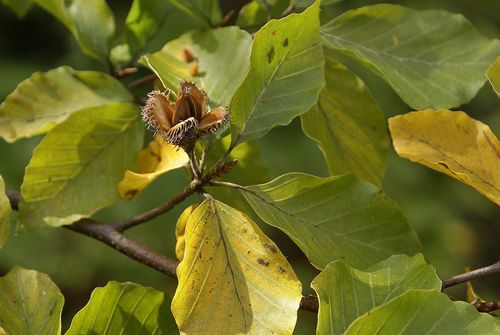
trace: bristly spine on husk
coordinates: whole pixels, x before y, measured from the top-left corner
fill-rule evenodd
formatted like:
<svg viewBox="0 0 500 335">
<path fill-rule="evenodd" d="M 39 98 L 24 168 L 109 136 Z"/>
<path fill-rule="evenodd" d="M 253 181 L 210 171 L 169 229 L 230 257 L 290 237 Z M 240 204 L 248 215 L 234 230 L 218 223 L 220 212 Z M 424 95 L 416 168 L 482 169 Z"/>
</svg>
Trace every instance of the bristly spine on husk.
<svg viewBox="0 0 500 335">
<path fill-rule="evenodd" d="M 220 129 L 226 126 L 230 119 L 228 107 L 219 107 L 207 112 L 208 98 L 204 90 L 199 90 L 193 83 L 181 82 L 177 99 L 175 103 L 170 101 L 170 96 L 172 92 L 169 90 L 163 92 L 156 90 L 149 93 L 147 101 L 143 107 L 141 113 L 142 118 L 147 124 L 148 128 L 153 129 L 156 136 L 160 136 L 168 143 L 181 147 L 187 151 L 191 150 L 198 138 L 217 133 Z M 188 110 L 183 109 L 179 111 L 178 106 L 180 101 L 187 101 L 182 99 L 186 99 L 190 102 Z M 182 113 L 180 118 L 174 116 L 178 113 Z M 182 120 L 182 115 L 189 118 Z M 195 112 L 200 110 L 201 107 L 202 113 Z M 174 124 L 174 120 L 179 120 Z M 210 114 L 215 111 L 215 114 Z"/>
</svg>

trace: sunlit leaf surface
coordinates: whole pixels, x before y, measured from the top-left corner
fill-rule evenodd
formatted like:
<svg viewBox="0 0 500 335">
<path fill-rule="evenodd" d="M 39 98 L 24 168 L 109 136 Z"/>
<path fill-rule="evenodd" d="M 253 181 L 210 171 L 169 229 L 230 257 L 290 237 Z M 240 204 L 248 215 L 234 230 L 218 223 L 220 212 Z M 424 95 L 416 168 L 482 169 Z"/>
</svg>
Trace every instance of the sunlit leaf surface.
<svg viewBox="0 0 500 335">
<path fill-rule="evenodd" d="M 185 80 L 196 82 L 207 92 L 210 100 L 216 105 L 228 105 L 232 96 L 243 80 L 248 70 L 251 47 L 251 38 L 248 33 L 236 27 L 226 27 L 219 29 L 188 33 L 166 44 L 160 51 L 145 55 L 141 58 L 141 62 L 146 65 L 157 74 L 165 87 L 177 92 L 180 81 Z"/>
<path fill-rule="evenodd" d="M 33 270 L 29 270 L 19 267 L 15 267 L 4 276 L 0 278 L 0 335 L 2 329 L 9 335 L 39 334 L 50 335 L 59 335 L 61 332 L 61 313 L 64 302 L 64 298 L 60 291 L 47 275 Z"/>
<path fill-rule="evenodd" d="M 433 268 L 425 262 L 424 257 L 420 254 L 413 257 L 402 255 L 393 256 L 375 265 L 364 272 L 351 267 L 343 261 L 336 261 L 329 264 L 313 281 L 311 285 L 318 294 L 320 305 L 319 309 L 317 335 L 342 334 L 356 318 L 374 308 L 390 301 L 410 289 L 432 289 L 437 291 L 441 290 L 441 282 Z"/>
<path fill-rule="evenodd" d="M 104 287 L 96 288 L 93 292 L 87 305 L 76 314 L 66 335 L 94 334 L 105 335 L 131 334 L 150 335 L 170 335 L 179 334 L 169 309 L 169 302 L 166 298 L 164 293 L 151 288 L 132 283 L 124 283 L 110 282 Z"/>
<path fill-rule="evenodd" d="M 370 311 L 359 318 L 349 327 L 344 335 L 371 335 L 375 334 L 386 335 L 400 334 L 404 335 L 424 333 L 430 335 L 454 334 L 461 335 L 489 334 L 494 335 L 500 334 L 500 322 L 492 316 L 485 313 L 480 313 L 470 304 L 463 302 L 452 302 L 446 294 L 433 290 L 411 290 L 387 304 Z"/>
<path fill-rule="evenodd" d="M 331 261 L 343 259 L 358 268 L 365 269 L 395 254 L 414 254 L 421 250 L 421 246 L 415 233 L 409 226 L 395 203 L 372 184 L 361 181 L 349 174 L 325 178 L 299 173 L 289 173 L 264 184 L 242 188 L 241 192 L 262 220 L 284 231 L 301 249 L 316 268 L 322 269 Z"/>
<path fill-rule="evenodd" d="M 494 202 L 500 205 L 500 142 L 487 125 L 471 118 L 463 112 L 458 112 L 447 110 L 423 110 L 394 117 L 389 119 L 389 126 L 395 149 L 399 155 L 453 177 L 474 188 Z"/>
<path fill-rule="evenodd" d="M 118 185 L 118 191 L 122 199 L 128 201 L 139 196 L 143 190 L 159 176 L 171 170 L 179 168 L 184 166 L 188 163 L 189 159 L 185 151 L 173 145 L 164 142 L 161 138 L 158 137 L 150 142 L 148 146 L 140 152 L 137 161 L 137 166 L 135 171 L 127 170 L 123 178 Z"/>
<path fill-rule="evenodd" d="M 484 38 L 464 16 L 440 10 L 432 10 L 420 11 L 392 4 L 380 4 L 351 10 L 335 18 L 321 28 L 321 34 L 326 46 L 348 54 L 369 67 L 388 82 L 407 104 L 416 109 L 456 107 L 472 99 L 483 84 L 486 78 L 484 74 L 494 59 L 500 52 L 500 41 Z"/>
<path fill-rule="evenodd" d="M 118 198 L 117 185 L 126 170 L 131 167 L 142 145 L 143 135 L 143 126 L 139 119 L 138 106 L 127 103 L 116 103 L 104 106 L 90 108 L 74 114 L 66 121 L 50 131 L 35 149 L 31 160 L 27 168 L 21 188 L 22 198 L 19 211 L 19 222 L 27 229 L 37 228 L 45 222 L 53 226 L 69 224 L 83 217 L 87 217 L 98 210 L 113 203 Z"/>
<path fill-rule="evenodd" d="M 16 89 L 10 94 L 0 106 L 0 136 L 8 142 L 13 142 L 22 138 L 34 136 L 48 131 L 65 120 L 73 113 L 89 107 L 103 106 L 111 103 L 132 101 L 134 97 L 117 80 L 102 72 L 86 71 L 77 71 L 65 66 L 46 72 L 36 72 L 29 78 L 20 83 Z"/>
<path fill-rule="evenodd" d="M 300 14 L 292 14 L 280 20 L 272 20 L 257 32 L 253 42 L 249 73 L 231 101 L 231 131 L 233 144 L 259 138 L 265 134 L 276 125 L 286 125 L 295 117 L 307 111 L 316 101 L 320 90 L 324 84 L 323 67 L 324 62 L 319 34 L 319 1 Z"/>
<path fill-rule="evenodd" d="M 385 169 L 385 161 L 389 140 L 387 133 L 385 119 L 375 100 L 362 80 L 328 55 L 325 59 L 325 74 L 326 84 L 320 94 L 319 100 L 311 110 L 301 116 L 303 130 L 310 137 L 317 141 L 324 154 L 327 161 L 330 173 L 334 175 L 350 171 L 358 177 L 381 187 L 382 179 Z"/>
<path fill-rule="evenodd" d="M 242 213 L 210 197 L 195 209 L 186 225 L 185 240 L 185 255 L 177 270 L 179 282 L 172 304 L 172 311 L 182 334 L 268 334 L 273 332 L 277 334 L 292 334 L 301 297 L 301 285 L 289 264 L 274 243 L 262 233 L 258 226 Z"/>
</svg>

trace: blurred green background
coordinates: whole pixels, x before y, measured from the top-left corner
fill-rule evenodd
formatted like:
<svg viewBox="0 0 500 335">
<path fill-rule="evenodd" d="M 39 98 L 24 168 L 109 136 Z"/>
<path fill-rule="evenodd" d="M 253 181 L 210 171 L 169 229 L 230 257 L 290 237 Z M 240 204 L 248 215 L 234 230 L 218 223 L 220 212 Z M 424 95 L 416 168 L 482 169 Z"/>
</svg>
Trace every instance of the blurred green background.
<svg viewBox="0 0 500 335">
<path fill-rule="evenodd" d="M 464 271 L 465 266 L 476 268 L 495 262 L 500 256 L 500 208 L 470 188 L 446 176 L 398 157 L 391 151 L 388 157 L 388 165 L 384 182 L 384 191 L 396 200 L 423 243 L 427 260 L 435 266 L 442 279 Z M 48 228 L 12 236 L 0 253 L 0 274 L 5 273 L 15 264 L 47 273 L 61 289 L 66 299 L 63 317 L 66 326 L 74 313 L 84 305 L 94 287 L 104 286 L 108 280 L 131 281 L 165 290 L 172 297 L 176 284 L 174 280 L 129 259 L 101 243 L 68 230 Z M 45 71 L 61 65 L 69 65 L 78 70 L 88 69 L 105 70 L 101 65 L 83 56 L 67 31 L 50 15 L 36 7 L 32 8 L 24 19 L 20 20 L 5 7 L 0 6 L 0 100 L 4 99 L 19 83 L 36 71 Z M 260 182 L 276 177 L 284 172 L 299 171 L 326 177 L 327 169 L 321 153 L 314 143 L 303 135 L 299 123 L 296 119 L 287 127 L 277 128 L 256 143 L 267 172 L 254 177 Z M 467 0 L 409 0 L 390 2 L 418 9 L 440 8 L 463 14 L 486 36 L 491 38 L 500 36 L 500 0 L 471 1 Z M 158 205 L 188 182 L 185 171 L 173 171 L 160 178 L 146 190 L 140 199 L 127 203 L 119 202 L 98 214 L 97 219 L 114 220 L 128 217 Z M 176 218 L 189 203 L 197 200 L 193 196 L 170 212 L 129 232 L 130 236 L 164 254 L 174 257 Z M 0 172 L 9 188 L 18 189 L 22 182 L 24 167 L 28 164 L 32 150 L 42 137 L 38 137 L 9 144 L 0 139 Z M 408 112 L 410 108 L 378 77 L 348 59 L 339 56 L 351 69 L 364 79 L 387 117 Z M 473 117 L 489 125 L 495 134 L 500 134 L 500 102 L 487 83 L 473 100 L 460 108 Z M 312 293 L 309 283 L 317 273 L 307 262 L 302 253 L 280 232 L 259 222 L 266 233 L 276 241 L 303 281 L 304 293 Z M 484 299 L 500 299 L 499 275 L 475 281 L 476 289 Z M 343 1 L 323 11 L 322 17 L 333 17 L 349 9 L 380 2 L 376 1 Z M 296 334 L 313 334 L 315 315 L 307 312 L 300 312 Z M 114 12 L 118 31 L 132 1 L 108 1 Z M 227 1 L 221 1 L 224 13 L 241 7 L 246 1 Z M 463 298 L 465 289 L 464 285 L 448 290 L 453 297 Z"/>
</svg>

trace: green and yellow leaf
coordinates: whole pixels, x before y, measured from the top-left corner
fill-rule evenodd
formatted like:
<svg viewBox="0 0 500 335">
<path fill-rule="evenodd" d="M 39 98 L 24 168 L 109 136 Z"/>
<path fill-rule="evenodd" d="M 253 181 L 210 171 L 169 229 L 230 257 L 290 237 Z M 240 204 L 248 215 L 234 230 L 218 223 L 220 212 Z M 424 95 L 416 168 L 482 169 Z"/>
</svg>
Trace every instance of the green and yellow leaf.
<svg viewBox="0 0 500 335">
<path fill-rule="evenodd" d="M 128 201 L 138 197 L 146 187 L 150 184 L 159 176 L 171 170 L 185 166 L 190 161 L 185 151 L 173 145 L 166 143 L 158 136 L 144 149 L 139 154 L 136 171 L 127 170 L 123 178 L 118 185 L 118 191 L 120 196 L 123 200 Z"/>
<path fill-rule="evenodd" d="M 372 184 L 359 180 L 350 174 L 325 178 L 299 173 L 290 173 L 281 176 L 265 184 L 246 187 L 242 187 L 240 191 L 263 221 L 282 230 L 299 246 L 316 268 L 323 269 L 331 261 L 343 259 L 350 264 L 358 268 L 365 269 L 395 254 L 404 254 L 413 255 L 421 250 L 421 245 L 415 233 L 409 226 L 396 204 Z"/>
<path fill-rule="evenodd" d="M 9 142 L 13 142 L 23 138 L 45 133 L 57 125 L 63 122 L 72 114 L 86 108 L 108 105 L 117 102 L 131 102 L 134 98 L 121 83 L 105 73 L 90 71 L 76 71 L 68 67 L 64 66 L 47 72 L 36 72 L 30 78 L 23 81 L 5 100 L 0 106 L 0 137 Z"/>
<path fill-rule="evenodd" d="M 348 11 L 321 27 L 321 34 L 326 46 L 347 54 L 368 67 L 387 81 L 406 103 L 415 109 L 456 107 L 471 100 L 483 85 L 486 78 L 484 74 L 494 59 L 500 52 L 500 41 L 484 38 L 467 19 L 457 14 L 452 14 L 442 10 L 430 10 L 420 11 L 393 4 L 378 4 Z"/>
<path fill-rule="evenodd" d="M 0 175 L 0 249 L 7 240 L 9 236 L 10 228 L 10 220 L 11 208 L 9 200 L 5 193 L 5 185 L 2 177 Z"/>
<path fill-rule="evenodd" d="M 54 227 L 69 224 L 81 218 L 88 217 L 98 210 L 109 205 L 118 199 L 117 185 L 126 170 L 132 165 L 142 145 L 144 128 L 140 121 L 138 106 L 128 103 L 116 103 L 108 105 L 90 108 L 74 114 L 66 121 L 50 131 L 35 149 L 31 161 L 27 167 L 21 188 L 22 198 L 19 207 L 19 222 L 27 229 L 36 228 L 46 223 Z"/>
<path fill-rule="evenodd" d="M 94 290 L 87 305 L 76 314 L 66 335 L 94 334 L 105 335 L 128 334 L 169 335 L 178 334 L 177 328 L 169 310 L 169 302 L 166 298 L 164 293 L 151 288 L 145 287 L 132 283 L 120 283 L 111 281 L 105 286 Z"/>
<path fill-rule="evenodd" d="M 267 334 L 273 332 L 277 334 L 292 334 L 301 297 L 301 285 L 291 267 L 274 243 L 262 233 L 258 226 L 242 213 L 210 197 L 195 209 L 189 218 L 186 226 L 185 241 L 186 245 L 184 257 L 177 270 L 179 282 L 172 304 L 172 311 L 182 334 Z"/>
<path fill-rule="evenodd" d="M 500 95 L 500 56 L 499 56 L 488 70 L 487 75 L 488 78 L 494 90 L 499 97 Z"/>
<path fill-rule="evenodd" d="M 441 290 L 441 282 L 432 266 L 428 265 L 421 254 L 411 257 L 400 255 L 393 256 L 373 266 L 365 272 L 352 267 L 343 261 L 335 261 L 329 264 L 313 281 L 311 285 L 317 293 L 319 301 L 319 309 L 317 331 L 318 335 L 326 335 L 343 334 L 352 322 L 360 316 L 376 307 L 384 304 L 399 296 L 410 289 L 432 289 L 437 291 Z"/>
<path fill-rule="evenodd" d="M 389 119 L 389 126 L 395 149 L 400 156 L 446 174 L 474 188 L 494 202 L 500 205 L 500 142 L 487 125 L 471 118 L 463 112 L 458 112 L 447 110 L 423 110 L 394 117 Z"/>
<path fill-rule="evenodd" d="M 250 61 L 250 69 L 245 79 L 236 92 L 231 102 L 231 130 L 233 147 L 240 142 L 254 140 L 264 135 L 275 126 L 288 124 L 295 117 L 308 111 L 317 100 L 319 92 L 324 84 L 323 61 L 321 42 L 319 34 L 319 0 L 301 14 L 292 14 L 280 20 L 272 20 L 256 33 L 253 43 Z"/>
<path fill-rule="evenodd" d="M 468 335 L 485 334 L 496 335 L 500 334 L 500 322 L 492 316 L 485 313 L 480 313 L 470 304 L 463 302 L 452 302 L 447 295 L 435 290 L 410 290 L 392 301 L 366 313 L 355 321 L 346 331 L 344 335 L 368 335 L 377 334 L 382 335 L 405 334 L 421 334 L 432 335 L 453 334 Z"/>
<path fill-rule="evenodd" d="M 64 298 L 60 291 L 47 275 L 33 270 L 29 270 L 19 267 L 15 267 L 4 276 L 0 278 L 0 333 L 12 335 L 17 334 L 32 334 L 59 335 L 61 332 L 61 314 L 64 302 Z"/>
<path fill-rule="evenodd" d="M 251 47 L 251 35 L 235 26 L 196 32 L 187 33 L 177 39 L 166 44 L 160 51 L 142 56 L 140 62 L 144 64 L 157 74 L 165 87 L 177 92 L 180 81 L 187 80 L 195 82 L 205 89 L 211 101 L 217 105 L 228 105 L 234 93 L 243 80 L 248 70 Z M 192 60 L 184 58 L 186 51 L 192 56 Z"/>
<path fill-rule="evenodd" d="M 385 163 L 389 140 L 387 133 L 385 119 L 375 100 L 362 80 L 344 66 L 328 56 L 325 56 L 325 73 L 326 85 L 323 89 L 315 106 L 308 112 L 301 116 L 303 131 L 318 143 L 324 154 L 331 175 L 341 174 L 350 171 L 360 178 L 377 185 L 380 189 L 385 168 Z"/>
</svg>

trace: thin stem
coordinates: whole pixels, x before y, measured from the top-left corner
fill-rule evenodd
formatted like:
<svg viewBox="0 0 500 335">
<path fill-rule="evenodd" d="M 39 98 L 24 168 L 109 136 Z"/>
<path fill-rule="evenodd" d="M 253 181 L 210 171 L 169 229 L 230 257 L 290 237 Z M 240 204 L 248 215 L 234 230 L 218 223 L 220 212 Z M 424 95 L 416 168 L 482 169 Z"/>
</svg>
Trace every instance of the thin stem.
<svg viewBox="0 0 500 335">
<path fill-rule="evenodd" d="M 205 169 L 208 157 L 209 151 L 210 151 L 210 147 L 207 145 L 208 146 L 204 146 L 200 162 L 200 171 L 203 175 L 203 173 Z"/>
<path fill-rule="evenodd" d="M 190 161 L 190 165 L 197 180 L 201 178 L 201 171 L 199 167 L 198 168 L 196 153 L 195 155 L 195 150 L 193 147 L 193 149 L 187 152 Z"/>
<path fill-rule="evenodd" d="M 157 78 L 156 74 L 152 73 L 136 80 L 131 82 L 132 83 L 127 84 L 127 88 L 130 90 L 134 88 L 139 87 L 143 85 L 147 84 L 153 81 Z"/>
<path fill-rule="evenodd" d="M 498 261 L 491 265 L 481 268 L 452 277 L 448 279 L 444 279 L 442 282 L 442 288 L 443 290 L 449 287 L 453 286 L 472 280 L 491 274 L 498 272 L 500 272 L 500 261 Z"/>
<path fill-rule="evenodd" d="M 116 71 L 115 76 L 116 78 L 120 79 L 127 76 L 135 73 L 138 72 L 138 68 L 136 67 L 126 67 L 124 68 L 120 68 Z"/>
<path fill-rule="evenodd" d="M 91 237 L 104 243 L 121 253 L 133 259 L 154 269 L 172 277 L 176 277 L 176 270 L 178 262 L 162 255 L 131 239 L 122 234 L 119 230 L 112 225 L 101 223 L 85 219 L 87 220 L 81 220 L 71 225 L 64 227 L 84 235 Z"/>
<path fill-rule="evenodd" d="M 127 219 L 110 224 L 119 231 L 124 231 L 140 224 L 148 221 L 168 211 L 194 193 L 203 187 L 204 183 L 198 180 L 195 180 L 171 198 L 166 202 L 158 207 L 149 210 L 145 212 Z"/>
</svg>

